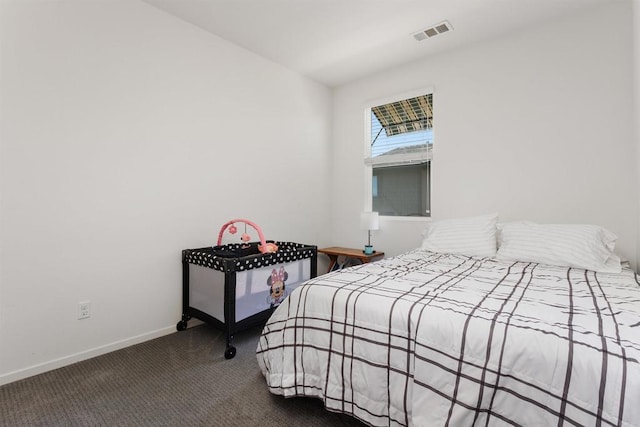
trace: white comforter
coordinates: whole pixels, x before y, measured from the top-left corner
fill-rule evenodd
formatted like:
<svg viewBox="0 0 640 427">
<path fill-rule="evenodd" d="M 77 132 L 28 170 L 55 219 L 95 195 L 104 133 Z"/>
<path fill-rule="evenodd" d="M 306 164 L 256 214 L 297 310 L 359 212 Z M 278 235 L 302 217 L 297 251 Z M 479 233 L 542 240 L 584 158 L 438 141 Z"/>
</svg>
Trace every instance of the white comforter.
<svg viewBox="0 0 640 427">
<path fill-rule="evenodd" d="M 617 275 L 527 263 L 511 263 L 415 250 L 400 256 L 323 275 L 296 289 L 269 319 L 258 344 L 257 359 L 272 393 L 288 396 L 314 396 L 322 399 L 327 409 L 350 414 L 373 426 L 480 426 L 521 425 L 640 426 L 640 288 L 637 276 L 628 269 Z"/>
</svg>

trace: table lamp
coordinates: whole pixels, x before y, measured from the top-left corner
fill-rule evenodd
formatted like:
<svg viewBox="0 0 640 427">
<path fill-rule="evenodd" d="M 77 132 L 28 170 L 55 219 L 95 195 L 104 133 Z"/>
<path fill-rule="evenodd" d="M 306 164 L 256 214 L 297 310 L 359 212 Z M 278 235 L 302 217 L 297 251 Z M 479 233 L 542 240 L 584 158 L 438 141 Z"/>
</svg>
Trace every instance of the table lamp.
<svg viewBox="0 0 640 427">
<path fill-rule="evenodd" d="M 361 215 L 360 228 L 363 229 L 368 230 L 368 243 L 365 247 L 363 252 L 367 255 L 370 255 L 374 253 L 373 247 L 371 244 L 371 230 L 379 230 L 379 219 L 378 212 L 362 212 Z"/>
</svg>

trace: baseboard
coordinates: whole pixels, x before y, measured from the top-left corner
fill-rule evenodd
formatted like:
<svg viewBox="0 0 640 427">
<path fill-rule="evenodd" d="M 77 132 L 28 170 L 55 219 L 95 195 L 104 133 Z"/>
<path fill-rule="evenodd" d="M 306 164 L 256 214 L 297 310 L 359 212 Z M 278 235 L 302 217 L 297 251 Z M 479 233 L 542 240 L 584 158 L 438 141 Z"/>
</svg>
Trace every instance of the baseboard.
<svg viewBox="0 0 640 427">
<path fill-rule="evenodd" d="M 115 342 L 105 345 L 39 364 L 4 374 L 0 375 L 0 386 L 69 365 L 114 351 L 176 332 L 176 327 L 174 325 Z"/>
</svg>

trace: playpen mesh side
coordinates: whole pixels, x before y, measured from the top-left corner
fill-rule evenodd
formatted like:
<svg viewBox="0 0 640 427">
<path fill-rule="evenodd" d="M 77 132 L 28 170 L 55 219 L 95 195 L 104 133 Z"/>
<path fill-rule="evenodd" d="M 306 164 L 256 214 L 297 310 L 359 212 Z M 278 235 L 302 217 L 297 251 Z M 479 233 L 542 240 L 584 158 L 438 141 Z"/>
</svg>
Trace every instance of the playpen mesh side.
<svg viewBox="0 0 640 427">
<path fill-rule="evenodd" d="M 311 257 L 316 254 L 317 247 L 291 242 L 275 242 L 278 247 L 278 251 L 273 253 L 259 254 L 233 258 L 217 256 L 214 247 L 210 247 L 195 249 L 188 249 L 183 251 L 184 260 L 189 263 L 225 272 L 236 271 L 241 271 L 273 265 L 286 263 Z M 223 246 L 230 250 L 238 249 L 242 244 L 229 244 Z"/>
</svg>

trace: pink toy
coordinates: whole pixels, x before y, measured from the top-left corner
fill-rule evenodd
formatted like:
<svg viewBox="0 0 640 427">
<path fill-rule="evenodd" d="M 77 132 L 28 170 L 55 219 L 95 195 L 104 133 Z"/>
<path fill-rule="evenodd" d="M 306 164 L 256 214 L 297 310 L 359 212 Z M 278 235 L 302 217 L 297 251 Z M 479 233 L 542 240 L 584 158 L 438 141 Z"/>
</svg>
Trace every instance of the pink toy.
<svg viewBox="0 0 640 427">
<path fill-rule="evenodd" d="M 278 246 L 273 243 L 267 243 L 262 232 L 261 228 L 256 224 L 251 221 L 244 219 L 236 219 L 229 221 L 223 225 L 219 233 L 217 245 L 221 245 L 224 232 L 228 226 L 230 234 L 234 234 L 237 232 L 237 228 L 235 225 L 236 222 L 241 222 L 245 224 L 249 225 L 254 228 L 257 232 L 260 239 L 261 244 L 258 245 L 258 250 L 262 253 L 272 253 L 278 251 Z M 241 238 L 242 241 L 247 242 L 251 239 L 248 234 L 244 233 Z"/>
</svg>

